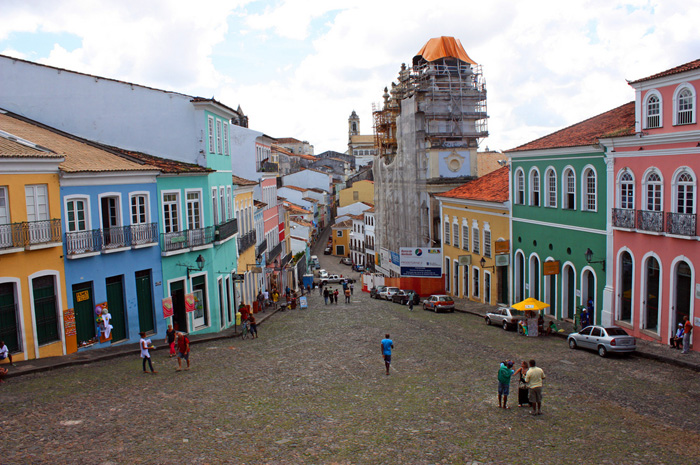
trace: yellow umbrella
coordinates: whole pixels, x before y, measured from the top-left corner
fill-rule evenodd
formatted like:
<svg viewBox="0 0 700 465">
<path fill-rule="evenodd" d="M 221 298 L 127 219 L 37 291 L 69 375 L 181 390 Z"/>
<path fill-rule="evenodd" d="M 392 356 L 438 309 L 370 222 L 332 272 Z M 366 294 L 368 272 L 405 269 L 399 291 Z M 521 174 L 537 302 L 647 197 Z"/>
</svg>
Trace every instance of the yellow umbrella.
<svg viewBox="0 0 700 465">
<path fill-rule="evenodd" d="M 518 303 L 512 305 L 512 308 L 523 311 L 540 311 L 551 306 L 546 303 L 540 301 L 534 298 L 530 297 Z"/>
</svg>

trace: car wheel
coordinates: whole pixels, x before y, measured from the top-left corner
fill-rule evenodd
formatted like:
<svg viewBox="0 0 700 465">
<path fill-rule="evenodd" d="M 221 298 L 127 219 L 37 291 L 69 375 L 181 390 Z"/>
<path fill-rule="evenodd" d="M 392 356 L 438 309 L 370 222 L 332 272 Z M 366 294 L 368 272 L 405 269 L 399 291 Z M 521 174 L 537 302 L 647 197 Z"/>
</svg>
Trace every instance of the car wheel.
<svg viewBox="0 0 700 465">
<path fill-rule="evenodd" d="M 569 348 L 572 349 L 572 350 L 577 348 L 577 344 L 575 340 L 576 339 L 571 338 L 568 342 Z"/>
<path fill-rule="evenodd" d="M 606 357 L 607 353 L 607 349 L 603 346 L 601 344 L 598 348 L 598 355 L 602 357 Z"/>
<path fill-rule="evenodd" d="M 505 320 L 502 325 L 503 329 L 507 331 L 508 329 L 508 324 Z"/>
<path fill-rule="evenodd" d="M 424 302 L 423 306 L 423 310 L 427 310 L 426 304 Z"/>
<path fill-rule="evenodd" d="M 486 325 L 491 325 L 491 321 L 489 317 L 486 317 L 485 319 Z"/>
</svg>

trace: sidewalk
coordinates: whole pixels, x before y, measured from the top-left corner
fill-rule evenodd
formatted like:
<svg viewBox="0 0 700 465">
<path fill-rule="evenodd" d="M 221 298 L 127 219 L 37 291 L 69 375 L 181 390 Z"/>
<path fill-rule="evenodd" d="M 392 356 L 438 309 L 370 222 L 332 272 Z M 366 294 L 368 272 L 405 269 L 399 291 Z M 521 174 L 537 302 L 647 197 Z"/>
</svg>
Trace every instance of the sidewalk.
<svg viewBox="0 0 700 465">
<path fill-rule="evenodd" d="M 637 338 L 636 343 L 636 350 L 631 356 L 650 359 L 700 372 L 700 352 L 692 351 L 688 354 L 682 355 L 680 350 L 671 349 L 668 345 L 644 340 Z M 471 301 L 464 299 L 455 299 L 456 311 L 472 315 L 483 318 L 488 311 L 495 307 L 485 304 Z M 570 321 L 554 320 L 557 327 L 564 330 L 562 333 L 555 333 L 555 336 L 565 339 L 573 330 L 573 325 Z M 546 316 L 545 319 L 547 321 L 553 318 Z"/>
<path fill-rule="evenodd" d="M 46 371 L 78 365 L 82 365 L 127 356 L 139 357 L 140 350 L 137 343 L 126 343 L 104 348 L 83 350 L 66 356 L 50 357 L 25 361 L 17 361 L 14 368 L 7 363 L 0 364 L 0 366 L 9 369 L 5 379 Z M 236 333 L 233 327 L 220 332 L 200 335 L 188 335 L 191 345 L 212 341 L 226 339 L 240 336 L 240 326 L 236 326 Z M 269 308 L 265 311 L 255 314 L 258 326 L 278 310 Z M 153 337 L 153 343 L 157 348 L 152 350 L 158 352 L 169 350 L 164 341 L 164 336 Z"/>
</svg>

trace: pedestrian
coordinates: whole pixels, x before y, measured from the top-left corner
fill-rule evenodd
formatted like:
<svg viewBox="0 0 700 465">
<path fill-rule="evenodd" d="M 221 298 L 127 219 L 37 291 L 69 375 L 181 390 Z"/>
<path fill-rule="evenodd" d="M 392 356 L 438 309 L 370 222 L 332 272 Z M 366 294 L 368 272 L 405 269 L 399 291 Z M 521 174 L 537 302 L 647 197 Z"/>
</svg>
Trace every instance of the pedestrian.
<svg viewBox="0 0 700 465">
<path fill-rule="evenodd" d="M 274 306 L 274 310 L 275 309 L 277 308 L 277 304 L 279 300 L 280 295 L 278 291 L 275 289 L 272 294 L 272 298 Z"/>
<path fill-rule="evenodd" d="M 390 338 L 390 333 L 386 333 L 384 338 L 381 342 L 381 348 L 382 354 L 385 364 L 386 371 L 386 375 L 390 375 L 391 353 L 394 346 L 393 342 Z"/>
<path fill-rule="evenodd" d="M 152 344 L 150 339 L 146 339 L 146 332 L 140 332 L 140 355 L 143 360 L 143 373 L 146 374 L 149 372 L 146 369 L 146 363 L 147 361 L 150 368 L 151 374 L 158 373 L 154 370 L 150 355 L 149 350 L 150 349 L 154 348 Z"/>
<path fill-rule="evenodd" d="M 266 288 L 263 292 L 264 305 L 263 309 L 266 309 L 270 304 L 270 294 Z"/>
<path fill-rule="evenodd" d="M 409 311 L 413 311 L 414 303 L 414 296 L 415 294 L 412 290 L 409 294 L 408 299 L 408 303 Z"/>
<path fill-rule="evenodd" d="M 264 297 L 262 293 L 263 292 L 259 290 L 258 294 L 256 298 L 257 301 L 259 306 L 259 310 L 262 310 L 263 308 L 264 301 Z"/>
<path fill-rule="evenodd" d="M 351 282 L 349 286 L 350 288 L 351 295 L 354 294 L 354 283 Z"/>
<path fill-rule="evenodd" d="M 507 360 L 500 364 L 498 372 L 498 398 L 499 408 L 510 409 L 507 405 L 511 377 L 514 373 L 513 366 L 513 361 Z"/>
<path fill-rule="evenodd" d="M 337 289 L 336 288 L 333 292 L 334 298 L 334 302 L 337 306 L 338 300 L 339 290 Z"/>
<path fill-rule="evenodd" d="M 344 291 L 345 297 L 345 303 L 350 303 L 351 290 L 347 289 Z"/>
<path fill-rule="evenodd" d="M 323 290 L 322 294 L 324 298 L 325 305 L 328 305 L 329 295 L 329 291 L 327 288 L 323 289 Z"/>
<path fill-rule="evenodd" d="M 525 381 L 525 377 L 528 370 L 528 361 L 522 361 L 521 366 L 513 375 L 519 375 L 518 390 L 518 406 L 521 407 L 529 406 L 528 391 L 527 383 Z"/>
<path fill-rule="evenodd" d="M 177 336 L 177 348 L 178 352 L 177 355 L 178 367 L 175 371 L 181 371 L 181 361 L 184 357 L 187 363 L 186 370 L 190 370 L 190 362 L 189 358 L 190 352 L 190 341 L 185 332 L 179 332 Z"/>
<path fill-rule="evenodd" d="M 288 285 L 285 289 L 285 291 L 286 299 L 288 300 L 290 299 L 291 291 Z"/>
<path fill-rule="evenodd" d="M 257 328 L 257 323 L 255 318 L 254 315 L 250 315 L 249 319 L 250 329 L 251 334 L 253 338 L 257 338 L 258 337 Z"/>
<path fill-rule="evenodd" d="M 690 340 L 691 334 L 693 327 L 687 315 L 683 317 L 684 322 L 683 343 L 683 348 L 681 354 L 689 354 Z"/>
<path fill-rule="evenodd" d="M 683 334 L 684 330 L 684 324 L 679 322 L 675 335 L 671 335 L 670 344 L 671 348 L 676 349 L 682 349 Z"/>
<path fill-rule="evenodd" d="M 529 401 L 532 406 L 531 415 L 541 415 L 542 393 L 543 381 L 546 377 L 542 369 L 536 366 L 536 361 L 533 359 L 529 361 L 529 368 L 525 377 L 525 381 L 528 385 L 529 389 Z"/>
<path fill-rule="evenodd" d="M 11 354 L 9 350 L 5 344 L 4 340 L 0 340 L 0 360 L 3 360 L 7 358 L 12 366 L 17 366 L 13 363 L 13 359 Z"/>
<path fill-rule="evenodd" d="M 172 326 L 173 325 L 168 325 L 166 332 L 166 336 L 165 341 L 169 347 L 169 357 L 171 358 L 176 355 L 175 344 L 175 339 L 176 333 Z"/>
<path fill-rule="evenodd" d="M 319 294 L 322 295 L 324 294 L 324 289 L 323 282 L 320 282 L 318 288 L 319 286 Z"/>
</svg>

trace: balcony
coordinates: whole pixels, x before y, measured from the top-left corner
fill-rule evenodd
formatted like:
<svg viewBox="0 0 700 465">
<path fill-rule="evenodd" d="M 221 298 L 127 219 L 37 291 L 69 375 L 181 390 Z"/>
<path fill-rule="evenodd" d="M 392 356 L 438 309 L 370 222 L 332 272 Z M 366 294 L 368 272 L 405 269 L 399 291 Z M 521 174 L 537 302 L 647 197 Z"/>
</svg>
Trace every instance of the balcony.
<svg viewBox="0 0 700 465">
<path fill-rule="evenodd" d="M 267 173 L 277 173 L 278 171 L 278 164 L 273 162 L 263 161 L 258 166 L 258 172 Z"/>
<path fill-rule="evenodd" d="M 616 227 L 630 229 L 635 229 L 635 210 L 631 209 L 624 209 L 612 208 L 612 221 L 613 227 Z"/>
<path fill-rule="evenodd" d="M 19 251 L 19 249 L 25 249 L 29 250 L 57 246 L 61 245 L 61 224 L 60 219 L 15 223 L 0 225 L 0 253 Z"/>
<path fill-rule="evenodd" d="M 283 257 L 280 266 L 283 267 L 284 267 L 291 261 L 292 257 L 292 253 L 290 251 L 288 254 Z"/>
<path fill-rule="evenodd" d="M 238 231 L 237 219 L 234 218 L 227 221 L 227 222 L 220 224 L 215 227 L 215 233 L 216 241 L 223 241 L 235 235 Z"/>
<path fill-rule="evenodd" d="M 213 242 L 214 238 L 214 226 L 209 227 L 173 232 L 165 233 L 161 233 L 161 247 L 162 253 L 174 252 L 191 248 L 205 246 Z"/>
<path fill-rule="evenodd" d="M 248 249 L 255 244 L 256 240 L 256 233 L 254 229 L 242 236 L 238 238 L 238 250 L 239 254 L 243 252 Z"/>
<path fill-rule="evenodd" d="M 281 242 L 274 246 L 273 249 L 268 253 L 267 262 L 268 264 L 272 262 L 278 255 L 280 255 L 282 248 L 282 244 Z"/>
<path fill-rule="evenodd" d="M 664 215 L 662 211 L 655 211 L 637 210 L 636 221 L 638 230 L 654 232 L 660 233 L 663 232 Z"/>
<path fill-rule="evenodd" d="M 668 212 L 666 215 L 666 233 L 671 234 L 685 236 L 696 236 L 696 214 L 674 213 Z"/>
<path fill-rule="evenodd" d="M 267 249 L 267 241 L 265 238 L 256 248 L 256 257 L 259 256 L 261 256 Z"/>
<path fill-rule="evenodd" d="M 74 258 L 81 255 L 92 255 L 103 252 L 112 252 L 126 248 L 139 248 L 157 244 L 158 240 L 158 234 L 157 223 L 142 224 L 120 227 L 82 231 L 67 232 L 65 236 L 67 253 L 67 256 Z"/>
</svg>

